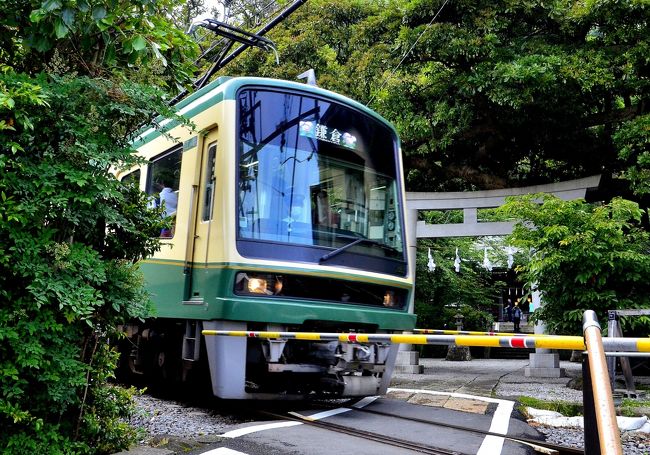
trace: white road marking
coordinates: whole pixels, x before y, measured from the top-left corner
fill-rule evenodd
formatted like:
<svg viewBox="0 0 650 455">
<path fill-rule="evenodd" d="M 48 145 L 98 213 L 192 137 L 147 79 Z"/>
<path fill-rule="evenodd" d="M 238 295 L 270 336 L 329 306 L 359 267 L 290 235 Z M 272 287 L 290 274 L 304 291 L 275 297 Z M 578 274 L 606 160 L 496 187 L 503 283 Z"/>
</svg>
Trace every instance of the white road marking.
<svg viewBox="0 0 650 455">
<path fill-rule="evenodd" d="M 304 425 L 300 422 L 278 422 L 269 424 L 255 425 L 231 431 L 220 435 L 225 438 L 235 438 L 256 432 L 274 429 Z M 293 415 L 305 420 L 314 421 L 347 412 L 352 411 L 352 408 L 338 408 L 317 413 L 310 416 L 305 416 L 296 412 L 288 412 Z M 247 454 L 226 448 L 219 448 L 204 453 L 201 455 L 247 455 Z M 379 398 L 378 396 L 366 397 L 353 405 L 354 408 L 363 408 Z"/>
<path fill-rule="evenodd" d="M 343 413 L 348 412 L 354 409 L 359 409 L 364 407 L 370 404 L 381 397 L 377 396 L 368 396 L 370 397 L 365 397 L 356 403 L 352 405 L 352 408 L 338 408 L 326 411 L 321 412 L 310 416 L 306 416 L 295 412 L 289 412 L 289 414 L 293 415 L 305 420 L 314 421 L 326 418 L 331 416 L 336 415 Z"/>
<path fill-rule="evenodd" d="M 230 431 L 219 436 L 229 438 L 234 438 L 246 435 L 252 433 L 266 430 L 271 429 L 289 427 L 303 425 L 301 422 L 296 422 L 291 421 L 287 422 L 277 422 L 268 424 L 256 425 L 251 426 Z"/>
<path fill-rule="evenodd" d="M 493 433 L 506 434 L 508 431 L 510 418 L 514 407 L 514 402 L 507 400 L 500 400 L 500 401 L 494 414 L 489 431 Z M 504 438 L 490 435 L 491 436 L 486 436 L 477 453 L 477 455 L 489 455 L 497 453 L 501 453 L 504 442 Z"/>
<path fill-rule="evenodd" d="M 295 412 L 289 412 L 290 415 L 293 415 L 302 419 L 310 421 L 314 421 L 326 418 L 335 415 L 351 411 L 353 409 L 347 408 L 337 408 L 331 410 L 325 411 L 308 416 Z"/>
<path fill-rule="evenodd" d="M 389 388 L 388 391 L 400 391 L 412 393 L 419 393 L 435 395 L 444 395 L 459 398 L 464 398 L 493 403 L 498 405 L 492 419 L 491 425 L 488 431 L 495 433 L 507 435 L 510 419 L 515 403 L 512 401 L 451 392 L 442 392 L 427 390 L 411 389 Z M 493 455 L 500 454 L 503 448 L 504 438 L 492 435 L 488 435 L 484 439 L 476 455 Z"/>
<path fill-rule="evenodd" d="M 364 398 L 358 402 L 353 405 L 352 407 L 357 409 L 362 408 L 370 404 L 381 397 L 377 396 L 370 396 Z"/>
<path fill-rule="evenodd" d="M 229 438 L 234 438 L 261 431 L 272 429 L 303 425 L 303 422 L 277 422 L 275 423 L 265 424 L 259 425 L 255 425 L 230 431 L 221 435 L 222 437 Z M 338 408 L 331 410 L 325 411 L 309 416 L 305 416 L 295 412 L 288 413 L 305 420 L 315 421 L 353 410 L 350 408 Z"/>
<path fill-rule="evenodd" d="M 506 434 L 508 430 L 509 425 L 509 421 L 513 411 L 515 402 L 507 400 L 501 400 L 494 414 L 491 426 L 489 431 L 495 433 Z"/>
<path fill-rule="evenodd" d="M 219 448 L 215 449 L 205 452 L 203 452 L 202 455 L 248 455 L 247 453 L 241 452 L 224 447 Z"/>
<path fill-rule="evenodd" d="M 504 438 L 491 435 L 487 435 L 484 439 L 476 455 L 488 455 L 501 454 L 503 448 Z"/>
</svg>

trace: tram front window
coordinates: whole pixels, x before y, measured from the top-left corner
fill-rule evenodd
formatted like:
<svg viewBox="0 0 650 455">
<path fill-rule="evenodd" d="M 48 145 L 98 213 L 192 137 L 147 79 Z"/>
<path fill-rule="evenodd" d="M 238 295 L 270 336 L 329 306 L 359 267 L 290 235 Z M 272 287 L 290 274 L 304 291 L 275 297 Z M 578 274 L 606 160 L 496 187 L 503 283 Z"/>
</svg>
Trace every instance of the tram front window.
<svg viewBox="0 0 650 455">
<path fill-rule="evenodd" d="M 334 251 L 361 239 L 353 245 L 354 251 L 375 256 L 404 259 L 404 245 L 396 163 L 396 140 L 390 129 L 374 119 L 356 110 L 331 102 L 307 96 L 247 88 L 239 93 L 239 192 L 238 215 L 239 238 L 302 245 L 325 247 Z"/>
</svg>

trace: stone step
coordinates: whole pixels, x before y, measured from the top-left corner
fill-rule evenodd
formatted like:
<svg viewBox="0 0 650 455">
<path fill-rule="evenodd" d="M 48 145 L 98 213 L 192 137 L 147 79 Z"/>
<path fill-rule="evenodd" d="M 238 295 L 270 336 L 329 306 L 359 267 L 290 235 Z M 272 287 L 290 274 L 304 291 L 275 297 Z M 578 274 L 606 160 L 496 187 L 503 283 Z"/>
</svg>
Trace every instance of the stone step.
<svg viewBox="0 0 650 455">
<path fill-rule="evenodd" d="M 423 366 L 419 364 L 419 353 L 415 351 L 398 351 L 396 361 L 394 368 L 394 372 L 397 373 L 422 374 L 424 370 Z"/>
<path fill-rule="evenodd" d="M 514 323 L 510 322 L 498 322 L 496 327 L 498 327 L 495 331 L 509 333 L 514 333 Z M 520 333 L 526 333 L 530 334 L 534 333 L 534 325 L 523 321 L 520 325 Z"/>
</svg>

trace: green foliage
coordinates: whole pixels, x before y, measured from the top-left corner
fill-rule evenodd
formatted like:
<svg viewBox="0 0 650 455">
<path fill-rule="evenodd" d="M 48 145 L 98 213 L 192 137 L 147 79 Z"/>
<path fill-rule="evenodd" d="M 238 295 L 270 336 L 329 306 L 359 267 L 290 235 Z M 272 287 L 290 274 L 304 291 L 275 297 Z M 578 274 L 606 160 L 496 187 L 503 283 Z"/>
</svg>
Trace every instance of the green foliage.
<svg viewBox="0 0 650 455">
<path fill-rule="evenodd" d="M 364 49 L 369 45 L 368 38 L 358 27 L 362 27 L 366 32 L 369 24 L 365 21 L 384 10 L 380 4 L 358 0 L 345 2 L 336 2 L 328 0 L 310 0 L 295 12 L 281 25 L 275 28 L 268 36 L 276 43 L 280 56 L 280 65 L 275 65 L 275 55 L 257 50 L 250 51 L 221 71 L 225 75 L 257 75 L 292 80 L 299 74 L 310 68 L 315 69 L 319 85 L 338 92 L 351 95 L 362 102 L 367 97 L 353 96 L 359 91 L 369 87 L 369 81 L 365 81 L 362 76 L 367 74 L 351 63 L 373 64 L 367 61 L 359 62 L 355 56 L 357 47 Z M 358 40 L 365 41 L 358 44 Z"/>
<path fill-rule="evenodd" d="M 648 232 L 641 228 L 642 212 L 636 203 L 618 198 L 608 204 L 591 205 L 579 200 L 565 201 L 551 195 L 530 195 L 509 200 L 499 211 L 505 216 L 519 221 L 508 241 L 513 245 L 531 253 L 529 262 L 519 268 L 522 275 L 529 283 L 535 283 L 541 291 L 544 304 L 533 314 L 533 319 L 545 321 L 551 331 L 562 334 L 582 334 L 582 313 L 588 309 L 595 310 L 601 322 L 607 320 L 607 310 L 646 308 L 650 307 L 650 238 Z M 629 319 L 631 326 L 648 323 L 647 317 Z"/>
<path fill-rule="evenodd" d="M 0 148 L 2 200 L 0 207 L 0 293 L 4 303 L 0 311 L 0 435 L 4 453 L 18 453 L 25 450 L 47 453 L 100 453 L 122 447 L 133 438 L 133 431 L 119 421 L 129 410 L 114 404 L 121 392 L 104 387 L 115 366 L 115 357 L 106 344 L 119 322 L 149 314 L 149 300 L 142 287 L 142 279 L 135 262 L 158 249 L 157 235 L 163 225 L 160 213 L 146 209 L 147 197 L 132 187 L 123 185 L 111 175 L 111 166 L 130 166 L 137 162 L 125 136 L 154 112 L 167 110 L 158 92 L 146 87 L 85 78 L 30 78 L 7 71 L 0 76 L 0 86 L 13 103 L 4 103 L 0 116 L 13 119 L 13 127 L 0 132 L 5 144 Z M 47 109 L 33 109 L 46 104 Z"/>
<path fill-rule="evenodd" d="M 629 166 L 624 172 L 627 179 L 632 183 L 632 187 L 635 193 L 641 195 L 645 195 L 650 193 L 650 113 L 626 122 L 625 127 L 619 129 L 613 137 L 614 142 L 619 150 L 619 158 Z"/>
<path fill-rule="evenodd" d="M 483 252 L 475 249 L 475 239 L 463 238 L 449 239 L 423 240 L 418 243 L 416 271 L 415 311 L 418 316 L 418 327 L 434 329 L 456 329 L 455 316 L 459 311 L 464 317 L 463 322 L 464 329 L 482 331 L 489 330 L 494 319 L 491 313 L 500 292 L 501 283 L 492 281 L 490 273 L 481 266 Z M 427 268 L 429 248 L 436 265 L 435 271 L 431 272 Z M 454 269 L 456 247 L 462 260 L 459 274 Z M 432 212 L 427 214 L 430 223 L 432 217 L 439 217 L 440 213 Z M 454 212 L 448 212 L 453 216 Z"/>
<path fill-rule="evenodd" d="M 650 407 L 650 401 L 640 399 L 622 398 L 620 405 L 617 406 L 617 415 L 620 415 L 630 417 L 645 416 L 645 410 Z"/>
<path fill-rule="evenodd" d="M 3 303 L 0 309 L 0 452 L 8 454 L 36 453 L 67 454 L 111 453 L 126 448 L 137 435 L 123 421 L 131 411 L 129 398 L 134 392 L 107 386 L 116 365 L 116 354 L 107 342 L 117 337 L 117 325 L 129 319 L 147 317 L 151 309 L 136 262 L 159 249 L 158 234 L 165 225 L 160 210 L 147 210 L 147 195 L 114 179 L 113 169 L 129 168 L 140 162 L 129 144 L 129 137 L 157 114 L 174 116 L 164 100 L 165 93 L 151 86 L 126 81 L 125 76 L 169 86 L 186 81 L 187 57 L 195 51 L 180 30 L 170 26 L 165 12 L 168 2 L 76 2 L 12 0 L 3 5 L 0 29 L 0 296 Z"/>
<path fill-rule="evenodd" d="M 579 404 L 561 401 L 551 401 L 536 399 L 536 398 L 520 396 L 518 399 L 519 405 L 519 410 L 525 415 L 526 413 L 524 409 L 526 407 L 542 410 L 547 410 L 557 412 L 567 417 L 580 416 L 583 412 L 582 405 Z"/>
<path fill-rule="evenodd" d="M 614 2 L 531 2 L 526 0 L 494 1 L 391 0 L 382 2 L 311 0 L 268 35 L 277 43 L 282 64 L 276 66 L 272 55 L 259 51 L 247 53 L 223 71 L 230 75 L 259 75 L 293 79 L 308 68 L 315 68 L 319 85 L 349 96 L 379 111 L 396 125 L 401 135 L 409 190 L 450 191 L 512 187 L 570 179 L 594 174 L 625 175 L 641 189 L 647 180 L 647 121 L 635 121 L 650 111 L 647 68 L 650 43 L 647 28 L 650 12 L 646 3 L 633 0 Z"/>
<path fill-rule="evenodd" d="M 101 0 L 82 0 L 71 2 L 56 0 L 11 0 L 4 5 L 0 21 L 3 31 L 0 37 L 0 64 L 9 64 L 18 70 L 33 74 L 43 71 L 53 74 L 75 73 L 97 77 L 104 77 L 117 73 L 132 80 L 146 81 L 175 88 L 177 84 L 187 83 L 191 79 L 193 69 L 192 60 L 197 54 L 196 47 L 182 30 L 172 25 L 168 12 L 176 5 L 168 0 L 123 0 L 108 2 Z"/>
<path fill-rule="evenodd" d="M 124 418 L 131 415 L 136 411 L 133 402 L 133 396 L 140 393 L 133 388 L 127 389 L 100 381 L 97 385 L 92 386 L 91 394 L 93 398 L 87 405 L 83 417 L 83 423 L 81 427 L 80 439 L 92 447 L 95 452 L 102 453 L 113 453 L 117 450 L 126 450 L 132 442 L 141 437 L 137 429 L 130 426 Z M 106 372 L 112 371 L 117 360 L 117 353 L 109 349 L 107 343 L 100 347 L 105 351 L 97 356 L 98 359 L 109 359 L 102 369 Z M 110 375 L 105 375 L 104 381 L 111 379 Z"/>
</svg>

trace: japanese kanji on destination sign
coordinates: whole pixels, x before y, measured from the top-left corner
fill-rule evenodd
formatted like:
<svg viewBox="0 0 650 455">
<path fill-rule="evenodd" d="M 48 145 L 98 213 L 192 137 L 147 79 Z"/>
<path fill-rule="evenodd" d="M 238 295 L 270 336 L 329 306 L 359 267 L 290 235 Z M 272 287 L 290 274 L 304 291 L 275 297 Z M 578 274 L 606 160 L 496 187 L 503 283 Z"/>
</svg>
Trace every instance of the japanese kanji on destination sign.
<svg viewBox="0 0 650 455">
<path fill-rule="evenodd" d="M 343 146 L 352 149 L 356 149 L 357 138 L 353 135 L 347 132 L 342 132 L 335 128 L 330 130 L 326 125 L 312 121 L 300 121 L 299 125 L 300 135 L 305 137 L 309 137 L 332 143 L 336 145 Z"/>
</svg>

